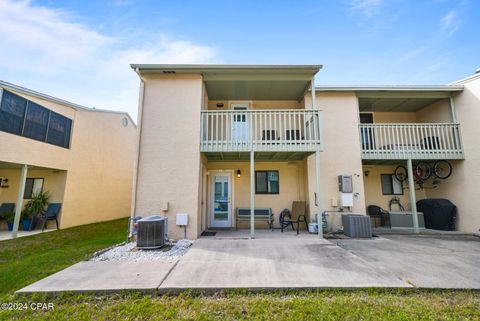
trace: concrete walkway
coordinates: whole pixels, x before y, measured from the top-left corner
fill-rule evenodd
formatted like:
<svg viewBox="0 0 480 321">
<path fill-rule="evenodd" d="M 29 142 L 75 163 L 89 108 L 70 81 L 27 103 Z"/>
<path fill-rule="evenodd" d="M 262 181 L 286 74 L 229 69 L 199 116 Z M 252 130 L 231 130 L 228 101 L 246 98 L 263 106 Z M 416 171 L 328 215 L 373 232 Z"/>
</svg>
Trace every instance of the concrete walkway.
<svg viewBox="0 0 480 321">
<path fill-rule="evenodd" d="M 423 236 L 389 235 L 367 240 L 347 239 L 329 241 L 313 235 L 263 231 L 256 234 L 257 239 L 250 240 L 240 232 L 230 233 L 219 233 L 214 237 L 204 237 L 196 241 L 187 253 L 176 262 L 157 261 L 139 262 L 82 262 L 24 288 L 18 292 L 98 291 L 102 292 L 128 290 L 171 292 L 189 288 L 208 290 L 235 288 L 262 289 L 288 288 L 375 287 L 427 287 L 480 289 L 480 238 L 474 236 L 452 235 L 427 235 Z"/>
<path fill-rule="evenodd" d="M 125 290 L 133 290 L 156 293 L 158 287 L 162 282 L 168 273 L 174 266 L 176 262 L 171 263 L 164 261 L 134 262 L 113 262 L 115 261 L 103 262 L 83 261 L 28 286 L 16 292 L 23 293 L 46 292 L 50 293 L 67 291 L 84 292 L 119 292 Z"/>
</svg>

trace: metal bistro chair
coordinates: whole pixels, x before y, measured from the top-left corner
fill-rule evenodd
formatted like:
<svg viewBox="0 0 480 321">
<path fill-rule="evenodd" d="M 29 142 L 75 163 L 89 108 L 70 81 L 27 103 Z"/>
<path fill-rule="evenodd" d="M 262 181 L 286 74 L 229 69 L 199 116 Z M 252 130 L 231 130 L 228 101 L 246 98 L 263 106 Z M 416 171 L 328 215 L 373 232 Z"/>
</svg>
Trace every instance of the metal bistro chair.
<svg viewBox="0 0 480 321">
<path fill-rule="evenodd" d="M 304 201 L 293 201 L 292 206 L 291 217 L 287 217 L 287 215 L 283 215 L 283 219 L 280 225 L 281 225 L 281 232 L 283 232 L 284 228 L 291 224 L 293 229 L 295 230 L 294 223 L 296 223 L 296 227 L 297 235 L 299 234 L 299 228 L 300 222 L 305 222 L 305 224 L 308 231 L 308 225 L 305 214 L 306 212 L 306 202 Z"/>
<path fill-rule="evenodd" d="M 48 220 L 55 220 L 57 230 L 59 229 L 58 216 L 60 212 L 62 204 L 60 203 L 50 203 L 44 213 L 40 214 L 39 218 L 41 222 L 42 229 L 42 233 L 44 230 L 46 226 L 47 228 L 47 224 Z"/>
</svg>

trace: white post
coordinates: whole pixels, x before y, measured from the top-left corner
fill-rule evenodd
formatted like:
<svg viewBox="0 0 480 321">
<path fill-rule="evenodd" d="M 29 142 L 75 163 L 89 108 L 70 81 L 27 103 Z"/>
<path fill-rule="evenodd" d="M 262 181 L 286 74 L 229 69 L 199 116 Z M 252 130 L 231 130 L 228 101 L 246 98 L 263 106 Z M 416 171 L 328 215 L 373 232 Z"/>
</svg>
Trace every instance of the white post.
<svg viewBox="0 0 480 321">
<path fill-rule="evenodd" d="M 317 194 L 316 201 L 317 201 L 316 208 L 316 212 L 318 228 L 318 234 L 319 238 L 323 238 L 323 230 L 322 211 L 321 194 L 320 171 L 320 150 L 315 151 L 316 185 L 316 196 Z M 316 98 L 315 85 L 314 76 L 311 81 L 311 90 L 312 110 L 318 109 L 316 103 Z M 320 123 L 318 120 L 317 124 L 319 127 L 318 132 L 320 136 Z"/>
<path fill-rule="evenodd" d="M 318 233 L 319 238 L 323 238 L 323 231 L 322 210 L 321 194 L 320 173 L 320 151 L 317 150 L 315 154 L 316 168 L 316 192 L 317 196 L 316 201 L 317 199 L 316 209 L 317 213 Z"/>
<path fill-rule="evenodd" d="M 312 109 L 316 109 L 316 96 L 315 89 L 314 78 L 312 78 L 311 83 L 311 95 L 312 105 Z"/>
<path fill-rule="evenodd" d="M 27 165 L 23 165 L 22 167 L 19 184 L 19 188 L 17 197 L 17 201 L 15 207 L 15 214 L 13 227 L 12 234 L 12 238 L 16 238 L 17 236 L 20 219 L 23 203 L 24 193 L 27 175 L 28 170 L 28 166 Z"/>
<path fill-rule="evenodd" d="M 254 197 L 255 179 L 254 174 L 255 176 L 254 169 L 254 153 L 252 150 L 250 153 L 250 238 L 254 239 L 254 230 L 255 226 L 254 217 Z"/>
<path fill-rule="evenodd" d="M 414 233 L 418 234 L 419 232 L 419 228 L 417 212 L 416 201 L 415 192 L 415 188 L 413 176 L 412 160 L 408 158 L 407 163 L 408 178 L 409 186 L 409 192 L 411 208 L 413 224 L 414 228 Z"/>
<path fill-rule="evenodd" d="M 450 104 L 451 120 L 453 123 L 457 123 L 456 110 L 454 99 L 454 97 L 452 96 L 450 96 Z"/>
</svg>

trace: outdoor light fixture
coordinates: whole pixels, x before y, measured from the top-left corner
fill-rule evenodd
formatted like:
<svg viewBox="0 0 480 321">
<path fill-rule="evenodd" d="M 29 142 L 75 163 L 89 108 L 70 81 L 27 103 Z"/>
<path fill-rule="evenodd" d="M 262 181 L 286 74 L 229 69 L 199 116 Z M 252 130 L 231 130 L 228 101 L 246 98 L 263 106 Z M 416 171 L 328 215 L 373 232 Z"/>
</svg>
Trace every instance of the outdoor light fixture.
<svg viewBox="0 0 480 321">
<path fill-rule="evenodd" d="M 224 107 L 224 103 L 217 103 L 216 106 L 218 108 L 223 108 Z"/>
<path fill-rule="evenodd" d="M 237 175 L 237 177 L 240 178 L 241 177 L 241 173 L 240 169 L 237 169 L 237 173 L 236 171 Z"/>
</svg>

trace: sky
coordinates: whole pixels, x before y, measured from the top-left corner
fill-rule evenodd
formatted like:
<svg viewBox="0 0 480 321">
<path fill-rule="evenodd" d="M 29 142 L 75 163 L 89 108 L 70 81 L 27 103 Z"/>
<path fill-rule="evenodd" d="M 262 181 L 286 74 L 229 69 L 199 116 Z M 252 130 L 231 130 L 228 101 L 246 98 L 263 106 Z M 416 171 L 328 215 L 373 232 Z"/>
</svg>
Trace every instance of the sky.
<svg viewBox="0 0 480 321">
<path fill-rule="evenodd" d="M 480 0 L 424 0 L 420 1 L 384 0 L 248 1 L 170 0 L 40 1 L 22 1 L 0 0 L 0 79 L 44 93 L 89 107 L 126 111 L 135 119 L 137 115 L 139 79 L 129 66 L 134 63 L 288 64 L 321 64 L 325 66 L 316 77 L 316 85 L 426 85 L 446 84 L 472 74 L 480 67 Z"/>
</svg>

